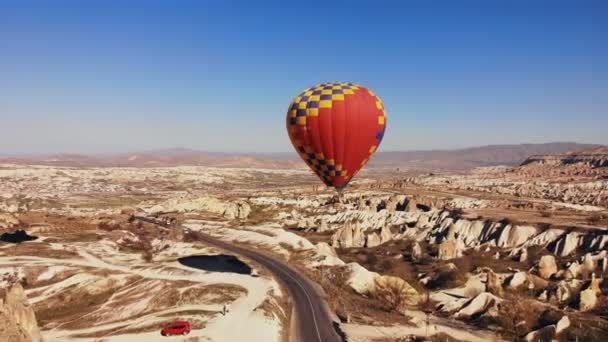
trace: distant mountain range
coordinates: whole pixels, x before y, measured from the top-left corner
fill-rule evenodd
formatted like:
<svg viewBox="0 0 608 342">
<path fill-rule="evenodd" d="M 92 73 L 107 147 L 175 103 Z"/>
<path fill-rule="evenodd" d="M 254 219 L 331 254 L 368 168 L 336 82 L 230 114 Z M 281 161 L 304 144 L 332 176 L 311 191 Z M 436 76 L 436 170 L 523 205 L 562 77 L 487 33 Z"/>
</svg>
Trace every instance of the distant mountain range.
<svg viewBox="0 0 608 342">
<path fill-rule="evenodd" d="M 215 153 L 180 148 L 134 153 L 123 153 L 104 155 L 59 154 L 16 156 L 0 156 L 0 163 L 33 164 L 67 166 L 121 166 L 140 167 L 193 165 L 223 167 L 280 168 L 302 168 L 306 167 L 295 153 Z M 526 160 L 529 156 L 559 154 L 596 148 L 602 145 L 584 144 L 565 142 L 553 142 L 555 143 L 509 145 L 493 145 L 461 149 L 445 150 L 378 152 L 370 162 L 367 168 L 405 168 L 411 170 L 465 170 L 480 166 L 505 165 L 517 165 Z"/>
<path fill-rule="evenodd" d="M 596 147 L 598 148 L 587 149 L 580 151 L 572 151 L 562 154 L 551 154 L 545 155 L 541 154 L 529 156 L 521 165 L 523 166 L 528 165 L 550 165 L 554 166 L 583 164 L 590 168 L 601 168 L 608 167 L 608 147 Z"/>
<path fill-rule="evenodd" d="M 370 161 L 370 167 L 406 167 L 411 169 L 428 170 L 465 170 L 481 166 L 506 165 L 510 166 L 519 165 L 532 155 L 545 155 L 562 154 L 570 152 L 575 152 L 597 148 L 602 145 L 590 144 L 583 144 L 568 142 L 551 142 L 553 143 L 506 145 L 491 145 L 451 150 L 438 150 L 391 152 L 381 152 Z"/>
</svg>

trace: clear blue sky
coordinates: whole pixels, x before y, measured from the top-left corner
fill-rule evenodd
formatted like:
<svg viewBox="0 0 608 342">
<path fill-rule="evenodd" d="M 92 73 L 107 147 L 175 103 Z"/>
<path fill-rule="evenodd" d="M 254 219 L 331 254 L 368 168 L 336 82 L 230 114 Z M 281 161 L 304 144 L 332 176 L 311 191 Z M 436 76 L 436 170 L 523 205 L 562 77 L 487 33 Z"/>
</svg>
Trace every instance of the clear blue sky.
<svg viewBox="0 0 608 342">
<path fill-rule="evenodd" d="M 389 123 L 381 150 L 452 148 L 489 144 L 560 141 L 608 143 L 608 1 L 370 1 L 54 1 L 0 1 L 0 153 L 91 152 L 137 151 L 178 146 L 213 151 L 292 151 L 284 127 L 284 114 L 291 99 L 302 89 L 322 81 L 350 81 L 366 85 L 382 97 L 388 110 Z"/>
</svg>

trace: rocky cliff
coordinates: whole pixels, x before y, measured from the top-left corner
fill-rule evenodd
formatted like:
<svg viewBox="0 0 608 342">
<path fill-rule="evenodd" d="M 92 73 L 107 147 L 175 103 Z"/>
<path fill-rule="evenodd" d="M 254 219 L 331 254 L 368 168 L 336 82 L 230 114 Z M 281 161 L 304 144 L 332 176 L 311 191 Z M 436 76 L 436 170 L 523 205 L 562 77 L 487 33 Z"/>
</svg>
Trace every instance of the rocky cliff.
<svg viewBox="0 0 608 342">
<path fill-rule="evenodd" d="M 462 249 L 486 246 L 494 246 L 511 250 L 515 253 L 524 248 L 534 246 L 545 246 L 553 253 L 560 256 L 566 256 L 576 252 L 584 253 L 600 251 L 608 247 L 608 231 L 592 229 L 586 230 L 578 230 L 566 228 L 541 228 L 531 225 L 523 225 L 513 224 L 505 220 L 497 221 L 461 217 L 458 213 L 448 209 L 436 209 L 421 203 L 412 204 L 412 198 L 402 195 L 383 198 L 377 197 L 370 199 L 352 199 L 346 202 L 347 209 L 335 215 L 329 214 L 317 218 L 335 229 L 332 239 L 332 245 L 343 248 L 356 247 L 372 247 L 391 240 L 409 239 L 437 244 L 450 240 L 456 241 L 456 247 Z"/>
<path fill-rule="evenodd" d="M 608 167 L 608 147 L 601 147 L 593 149 L 579 152 L 563 154 L 549 155 L 534 155 L 527 158 L 522 164 L 522 166 L 534 164 L 538 164 L 554 166 L 572 165 L 577 164 L 593 168 Z"/>
<path fill-rule="evenodd" d="M 11 342 L 32 342 L 41 341 L 40 331 L 37 323 L 34 311 L 29 304 L 23 288 L 16 280 L 16 276 L 7 273 L 0 282 L 0 340 Z"/>
</svg>

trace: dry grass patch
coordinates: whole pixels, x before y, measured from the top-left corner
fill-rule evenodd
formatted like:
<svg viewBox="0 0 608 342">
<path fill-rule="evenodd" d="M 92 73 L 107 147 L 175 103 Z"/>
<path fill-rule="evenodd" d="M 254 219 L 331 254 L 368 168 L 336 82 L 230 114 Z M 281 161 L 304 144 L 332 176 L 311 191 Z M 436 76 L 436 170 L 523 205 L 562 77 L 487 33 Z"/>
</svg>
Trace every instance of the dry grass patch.
<svg viewBox="0 0 608 342">
<path fill-rule="evenodd" d="M 256 229 L 253 227 L 249 227 L 244 230 L 246 230 L 251 231 L 256 233 L 270 237 L 276 237 L 276 233 L 261 229 Z"/>
<path fill-rule="evenodd" d="M 346 283 L 349 273 L 344 267 L 324 267 L 322 274 L 320 270 L 311 270 L 302 264 L 299 260 L 303 259 L 302 253 L 293 255 L 289 262 L 310 279 L 320 285 L 326 293 L 326 299 L 331 310 L 336 313 L 342 321 L 350 321 L 351 323 L 374 324 L 410 324 L 410 318 L 403 315 L 392 310 L 384 303 L 374 298 L 367 296 L 363 296 L 357 293 Z"/>
<path fill-rule="evenodd" d="M 39 325 L 43 328 L 52 323 L 57 323 L 67 329 L 75 329 L 88 327 L 90 325 L 81 319 L 84 315 L 88 314 L 96 310 L 110 298 L 114 292 L 114 288 L 97 294 L 89 294 L 88 292 L 75 288 L 72 290 L 58 294 L 49 299 L 34 305 L 37 320 Z"/>
<path fill-rule="evenodd" d="M 179 289 L 186 286 L 175 284 L 170 284 L 168 288 L 165 288 L 155 294 L 149 303 L 149 307 L 154 308 L 160 308 L 177 307 L 182 305 L 211 304 L 219 304 L 230 303 L 247 294 L 247 289 L 236 285 L 230 284 L 196 285 L 192 286 L 191 283 L 187 286 L 191 286 L 183 291 Z"/>
<path fill-rule="evenodd" d="M 27 243 L 16 244 L 12 247 L 6 248 L 2 250 L 8 255 L 15 256 L 31 256 L 45 258 L 60 259 L 64 259 L 81 258 L 77 253 L 67 250 L 51 249 L 49 245 L 44 242 L 25 242 Z"/>
<path fill-rule="evenodd" d="M 244 288 L 236 285 L 230 284 L 216 284 L 212 285 L 206 286 L 206 290 L 205 299 L 209 302 L 207 303 L 217 304 L 236 301 L 235 300 L 247 294 L 247 290 Z"/>
<path fill-rule="evenodd" d="M 247 224 L 248 225 L 257 225 L 271 221 L 273 221 L 276 216 L 282 210 L 279 208 L 275 208 L 271 209 L 265 206 L 250 204 L 251 211 L 246 221 L 241 223 L 241 225 Z"/>
<path fill-rule="evenodd" d="M 199 310 L 185 310 L 181 311 L 173 312 L 159 315 L 159 317 L 170 317 L 183 316 L 181 317 L 190 316 L 212 316 L 218 313 L 217 311 Z M 174 319 L 177 320 L 181 320 L 179 319 Z"/>
<path fill-rule="evenodd" d="M 43 280 L 37 280 L 40 275 L 45 271 L 46 271 L 47 267 L 38 267 L 38 266 L 34 268 L 30 267 L 26 267 L 26 275 L 24 288 L 31 290 L 35 290 L 30 294 L 30 297 L 35 297 L 39 295 L 35 289 L 39 289 L 52 284 L 60 282 L 79 273 L 84 271 L 81 269 L 65 268 L 62 272 L 55 274 L 52 278 Z"/>
<path fill-rule="evenodd" d="M 375 279 L 375 290 L 373 294 L 373 297 L 385 304 L 388 309 L 397 312 L 399 312 L 407 307 L 416 305 L 420 296 L 408 283 L 397 277 L 383 277 L 380 279 Z"/>
<path fill-rule="evenodd" d="M 268 294 L 266 299 L 258 306 L 253 310 L 258 311 L 259 311 L 263 313 L 264 316 L 270 319 L 274 319 L 276 314 L 277 317 L 285 316 L 282 313 L 273 302 L 273 298 L 270 298 L 271 294 Z"/>
<path fill-rule="evenodd" d="M 168 324 L 178 319 L 168 320 L 165 322 L 159 322 L 142 326 L 130 328 L 127 325 L 111 329 L 103 330 L 91 333 L 85 334 L 78 334 L 72 336 L 78 338 L 101 338 L 114 335 L 135 334 L 145 333 L 149 332 L 158 331 L 160 336 L 160 331 Z M 192 320 L 191 325 L 192 329 L 202 329 L 206 326 L 205 322 L 198 320 Z"/>
</svg>

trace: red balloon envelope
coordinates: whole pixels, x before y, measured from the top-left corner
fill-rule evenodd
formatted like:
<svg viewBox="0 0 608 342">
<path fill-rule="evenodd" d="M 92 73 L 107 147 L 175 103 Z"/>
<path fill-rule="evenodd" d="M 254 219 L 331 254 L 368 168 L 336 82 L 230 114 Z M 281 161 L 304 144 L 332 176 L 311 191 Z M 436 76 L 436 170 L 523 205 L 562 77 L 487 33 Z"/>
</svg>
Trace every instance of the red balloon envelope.
<svg viewBox="0 0 608 342">
<path fill-rule="evenodd" d="M 317 85 L 307 89 L 294 99 L 289 108 L 287 115 L 287 128 L 292 144 L 301 157 L 326 185 L 335 187 L 339 190 L 345 187 L 352 178 L 369 160 L 378 147 L 383 137 L 386 126 L 386 114 L 381 100 L 370 90 L 363 86 L 345 82 L 332 82 Z"/>
</svg>

